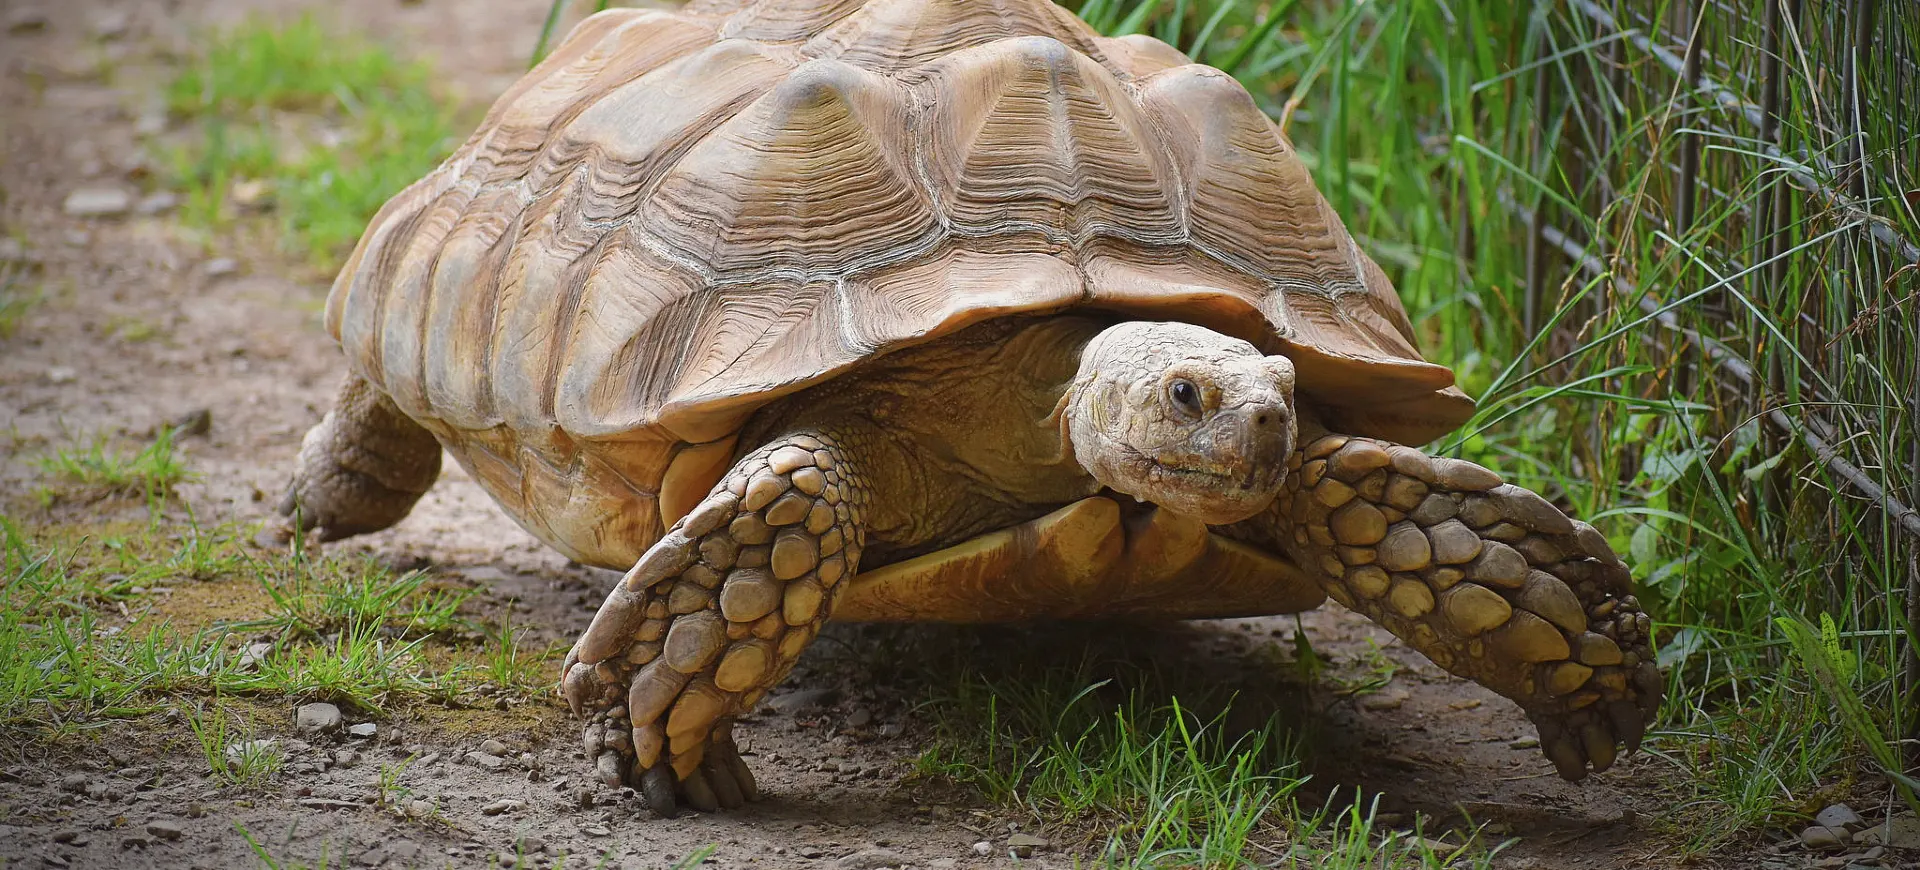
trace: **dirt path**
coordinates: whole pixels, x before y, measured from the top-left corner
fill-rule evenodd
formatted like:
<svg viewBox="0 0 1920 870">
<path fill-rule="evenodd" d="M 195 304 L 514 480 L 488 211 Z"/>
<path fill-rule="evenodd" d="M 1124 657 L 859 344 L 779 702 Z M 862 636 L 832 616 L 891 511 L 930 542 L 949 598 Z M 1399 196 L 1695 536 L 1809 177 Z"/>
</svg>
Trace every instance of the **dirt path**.
<svg viewBox="0 0 1920 870">
<path fill-rule="evenodd" d="M 948 644 L 1004 642 L 1006 630 L 836 626 L 766 711 L 744 724 L 742 741 L 769 797 L 745 812 L 655 820 L 630 796 L 592 784 L 571 723 L 559 705 L 409 716 L 380 724 L 378 737 L 296 740 L 284 778 L 258 800 L 206 800 L 198 750 L 174 733 L 114 729 L 75 739 L 0 748 L 0 859 L 6 867 L 253 867 L 241 824 L 275 854 L 350 866 L 483 866 L 520 846 L 535 854 L 576 856 L 564 866 L 663 867 L 709 843 L 717 867 L 883 866 L 842 859 L 863 850 L 889 850 L 916 867 L 1014 867 L 1004 848 L 1010 825 L 1032 821 L 907 775 L 929 738 L 892 663 L 859 652 L 934 636 Z M 4 125 L 4 227 L 51 294 L 0 347 L 0 427 L 10 427 L 0 492 L 17 505 L 36 474 L 23 460 L 92 433 L 141 433 L 200 408 L 212 412 L 211 434 L 188 443 L 188 461 L 201 478 L 184 492 L 202 522 L 261 516 L 294 457 L 300 434 L 325 410 L 341 361 L 317 322 L 325 282 L 305 281 L 267 246 L 217 241 L 204 253 L 166 215 L 98 221 L 65 216 L 61 202 L 80 184 L 122 184 L 143 151 L 136 133 L 169 64 L 187 53 L 198 30 L 257 11 L 284 16 L 299 2 L 77 3 L 7 4 L 13 23 L 35 11 L 45 22 L 0 33 L 0 125 Z M 1131 657 L 1197 656 L 1241 694 L 1241 712 L 1292 710 L 1314 736 L 1317 794 L 1339 784 L 1383 791 L 1388 811 L 1453 817 L 1458 809 L 1521 840 L 1499 860 L 1502 867 L 1658 867 L 1661 764 L 1643 756 L 1580 788 L 1550 777 L 1519 711 L 1490 693 L 1446 676 L 1356 616 L 1330 609 L 1305 619 L 1317 650 L 1348 667 L 1379 645 L 1401 668 L 1384 691 L 1355 700 L 1304 691 L 1274 669 L 1272 651 L 1294 631 L 1292 619 L 1243 620 L 1155 629 L 1041 628 L 1012 635 L 1038 655 L 1066 656 L 1120 639 Z M 612 575 L 570 565 L 510 523 L 455 466 L 401 526 L 345 545 L 469 578 L 534 630 L 536 642 L 563 641 L 584 627 Z M 521 71 L 546 3 L 529 0 L 349 0 L 313 6 L 435 59 L 459 93 L 483 100 Z M 413 797 L 438 803 L 440 821 L 411 820 L 367 806 L 382 766 L 421 753 L 406 776 Z M 497 769 L 467 760 L 490 738 L 509 748 Z M 1066 847 L 1017 863 L 1038 868 L 1074 865 Z M 236 274 L 209 275 L 214 257 L 237 258 Z M 1088 832 L 1047 832 L 1063 845 Z M 281 738 L 293 740 L 290 708 Z M 147 338 L 126 338 L 133 322 Z"/>
</svg>

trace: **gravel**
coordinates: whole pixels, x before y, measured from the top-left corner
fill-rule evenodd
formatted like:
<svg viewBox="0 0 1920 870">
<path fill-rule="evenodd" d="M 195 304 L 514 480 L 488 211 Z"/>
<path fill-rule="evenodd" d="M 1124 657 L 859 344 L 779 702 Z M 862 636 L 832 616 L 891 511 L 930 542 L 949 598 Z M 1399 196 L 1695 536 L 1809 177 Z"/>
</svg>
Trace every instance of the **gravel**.
<svg viewBox="0 0 1920 870">
<path fill-rule="evenodd" d="M 898 853 L 885 849 L 876 848 L 861 851 L 842 857 L 833 865 L 839 870 L 883 870 L 883 868 L 899 868 L 908 864 L 908 859 Z"/>
<path fill-rule="evenodd" d="M 295 712 L 295 728 L 303 733 L 318 734 L 330 733 L 339 729 L 342 725 L 343 717 L 338 707 L 329 703 L 310 703 L 298 707 Z"/>
<path fill-rule="evenodd" d="M 1808 849 L 1831 849 L 1838 848 L 1846 844 L 1850 839 L 1844 830 L 1838 830 L 1822 825 L 1814 825 L 1806 828 L 1799 835 L 1801 841 Z"/>
<path fill-rule="evenodd" d="M 74 189 L 63 202 L 63 211 L 69 216 L 85 218 L 105 218 L 122 216 L 132 209 L 134 202 L 133 195 L 123 188 L 102 186 L 92 186 Z"/>
<path fill-rule="evenodd" d="M 1854 830 L 1864 826 L 1865 822 L 1851 807 L 1845 804 L 1834 804 L 1825 808 L 1816 815 L 1815 823 L 1829 828 Z"/>
</svg>

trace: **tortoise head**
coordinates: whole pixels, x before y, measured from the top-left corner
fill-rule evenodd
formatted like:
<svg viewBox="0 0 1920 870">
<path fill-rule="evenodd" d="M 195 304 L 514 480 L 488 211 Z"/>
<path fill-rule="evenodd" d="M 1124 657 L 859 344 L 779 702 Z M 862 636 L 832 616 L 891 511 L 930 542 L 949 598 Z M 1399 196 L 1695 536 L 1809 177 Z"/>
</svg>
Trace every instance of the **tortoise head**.
<svg viewBox="0 0 1920 870">
<path fill-rule="evenodd" d="M 1078 376 L 1062 400 L 1062 423 L 1078 462 L 1104 486 L 1214 525 L 1235 522 L 1260 512 L 1277 496 L 1296 437 L 1294 364 L 1283 356 L 1264 356 L 1250 343 L 1189 323 L 1131 321 L 1106 328 L 1083 348 Z"/>
</svg>

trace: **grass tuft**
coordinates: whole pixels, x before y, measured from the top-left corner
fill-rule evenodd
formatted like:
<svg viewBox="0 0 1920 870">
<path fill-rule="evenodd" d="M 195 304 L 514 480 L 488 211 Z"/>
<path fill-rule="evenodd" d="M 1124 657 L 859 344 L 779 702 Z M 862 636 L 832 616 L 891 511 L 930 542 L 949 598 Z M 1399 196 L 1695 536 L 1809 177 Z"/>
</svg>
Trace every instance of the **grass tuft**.
<svg viewBox="0 0 1920 870">
<path fill-rule="evenodd" d="M 387 199 L 430 170 L 457 145 L 453 110 L 437 92 L 431 67 L 423 61 L 403 59 L 383 45 L 327 29 L 310 14 L 282 24 L 256 18 L 209 37 L 205 51 L 165 89 L 170 112 L 191 123 L 186 139 L 161 146 L 168 182 L 184 190 L 182 217 L 188 224 L 211 230 L 224 229 L 251 211 L 277 211 L 284 245 L 319 267 L 329 267 L 353 245 L 374 213 Z"/>
<path fill-rule="evenodd" d="M 163 429 L 153 442 L 136 452 L 129 453 L 112 449 L 104 437 L 95 438 L 87 446 L 78 448 L 57 448 L 52 455 L 38 458 L 33 462 L 44 474 L 67 486 L 67 494 L 78 494 L 95 498 L 140 496 L 153 503 L 171 496 L 174 487 L 193 478 L 174 446 L 172 429 Z M 61 493 L 45 488 L 41 497 L 43 502 L 52 500 Z"/>
</svg>

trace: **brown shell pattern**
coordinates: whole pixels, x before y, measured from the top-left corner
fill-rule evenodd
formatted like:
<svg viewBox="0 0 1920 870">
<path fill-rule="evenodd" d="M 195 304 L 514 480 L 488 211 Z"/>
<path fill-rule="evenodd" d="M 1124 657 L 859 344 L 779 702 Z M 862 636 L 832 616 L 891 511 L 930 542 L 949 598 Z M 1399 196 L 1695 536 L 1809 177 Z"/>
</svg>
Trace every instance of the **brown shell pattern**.
<svg viewBox="0 0 1920 870">
<path fill-rule="evenodd" d="M 1131 316 L 1196 321 L 1296 359 L 1303 393 L 1350 431 L 1418 443 L 1458 425 L 1472 408 L 1445 368 L 1421 361 L 1396 292 L 1327 206 L 1288 143 L 1235 80 L 1147 37 L 1103 38 L 1047 0 L 800 0 L 796 2 L 697 2 L 678 12 L 623 9 L 595 14 L 496 102 L 479 130 L 441 167 L 387 203 L 334 283 L 325 317 L 354 367 L 430 428 L 527 528 L 578 560 L 624 568 L 672 522 L 657 502 L 664 476 L 718 477 L 738 427 L 755 408 L 887 352 L 997 316 L 1092 306 Z"/>
</svg>

